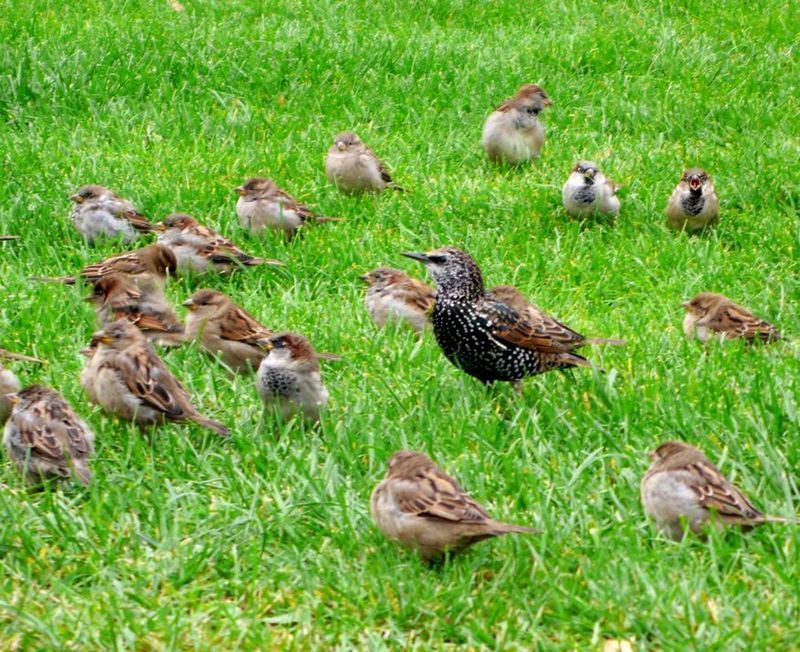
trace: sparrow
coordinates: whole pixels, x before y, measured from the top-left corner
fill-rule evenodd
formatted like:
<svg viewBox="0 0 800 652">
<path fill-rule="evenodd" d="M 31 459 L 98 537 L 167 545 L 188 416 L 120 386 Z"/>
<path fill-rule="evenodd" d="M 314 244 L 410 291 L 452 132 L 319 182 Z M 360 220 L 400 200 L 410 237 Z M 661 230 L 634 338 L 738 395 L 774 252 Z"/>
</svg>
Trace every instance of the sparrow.
<svg viewBox="0 0 800 652">
<path fill-rule="evenodd" d="M 595 163 L 590 161 L 578 161 L 563 188 L 562 195 L 563 205 L 569 214 L 576 217 L 590 215 L 596 212 L 614 216 L 618 215 L 620 208 L 620 201 L 616 194 L 618 187 L 600 171 Z"/>
<path fill-rule="evenodd" d="M 490 518 L 486 510 L 462 489 L 456 481 L 445 473 L 425 454 L 408 450 L 402 450 L 395 453 L 390 459 L 386 476 L 373 492 L 370 503 L 373 520 L 384 535 L 417 552 L 427 561 L 449 552 L 456 552 L 485 539 L 510 533 L 536 533 L 533 529 L 501 522 Z"/>
<path fill-rule="evenodd" d="M 158 233 L 158 242 L 172 250 L 177 260 L 178 270 L 203 274 L 211 269 L 223 273 L 244 267 L 263 264 L 276 265 L 284 265 L 280 261 L 258 258 L 245 253 L 229 240 L 209 228 L 202 225 L 194 218 L 186 214 L 177 213 L 169 215 L 162 223 L 153 226 Z"/>
<path fill-rule="evenodd" d="M 674 230 L 685 230 L 689 233 L 696 233 L 707 227 L 716 225 L 719 220 L 719 204 L 712 181 L 705 170 L 698 168 L 693 168 L 685 171 L 681 179 L 669 199 L 666 211 L 667 217 L 667 226 Z"/>
<path fill-rule="evenodd" d="M 285 420 L 294 415 L 302 415 L 308 422 L 319 422 L 321 409 L 325 408 L 329 398 L 329 392 L 323 384 L 321 378 L 318 356 L 306 338 L 296 333 L 288 332 L 273 335 L 260 341 L 267 351 L 258 369 L 256 380 L 257 390 L 265 405 L 277 408 Z"/>
<path fill-rule="evenodd" d="M 0 362 L 0 424 L 4 424 L 11 412 L 13 406 L 7 395 L 17 393 L 21 388 L 20 382 L 12 370 L 4 368 Z"/>
<path fill-rule="evenodd" d="M 234 189 L 240 196 L 236 206 L 237 213 L 241 226 L 256 235 L 269 228 L 283 232 L 287 240 L 291 240 L 297 233 L 301 227 L 310 222 L 322 223 L 340 221 L 340 219 L 315 214 L 307 207 L 299 202 L 269 179 L 261 178 L 251 178 L 241 186 Z"/>
<path fill-rule="evenodd" d="M 80 378 L 82 387 L 91 401 L 109 412 L 140 424 L 150 424 L 165 421 L 183 422 L 191 421 L 222 436 L 228 436 L 229 432 L 224 425 L 202 416 L 192 403 L 189 393 L 172 374 L 151 347 L 140 330 L 130 322 L 121 319 L 94 334 L 90 348 L 96 348 L 93 354 L 89 355 Z"/>
<path fill-rule="evenodd" d="M 723 295 L 712 293 L 700 293 L 690 301 L 682 304 L 686 311 L 683 326 L 687 339 L 697 338 L 704 343 L 715 337 L 720 339 L 743 338 L 750 343 L 759 342 L 773 342 L 782 338 L 779 330 L 770 323 L 755 316 L 745 308 L 736 304 Z"/>
<path fill-rule="evenodd" d="M 358 136 L 350 132 L 342 132 L 335 137 L 333 146 L 329 149 L 326 159 L 326 176 L 339 190 L 347 194 L 367 192 L 381 192 L 388 188 L 400 191 L 405 190 L 394 183 L 388 170 L 384 163 L 376 157 L 373 151 L 362 142 Z"/>
<path fill-rule="evenodd" d="M 422 332 L 429 322 L 428 313 L 432 310 L 436 297 L 434 291 L 426 284 L 409 276 L 401 270 L 392 268 L 378 268 L 359 277 L 368 284 L 365 302 L 369 315 L 380 329 L 389 321 L 406 321 L 416 332 Z"/>
<path fill-rule="evenodd" d="M 37 482 L 48 479 L 64 479 L 73 475 L 84 485 L 88 485 L 91 478 L 89 459 L 94 453 L 94 434 L 84 421 L 80 419 L 69 404 L 57 391 L 40 385 L 34 384 L 21 391 L 9 394 L 8 398 L 13 405 L 11 415 L 5 426 L 3 439 L 8 455 L 24 478 Z"/>
<path fill-rule="evenodd" d="M 85 300 L 93 303 L 99 324 L 103 327 L 123 318 L 137 326 L 151 342 L 165 346 L 176 346 L 184 341 L 184 328 L 162 291 L 153 287 L 141 289 L 131 280 L 123 274 L 110 274 L 101 278 L 94 284 L 92 292 Z"/>
<path fill-rule="evenodd" d="M 121 198 L 109 189 L 99 185 L 85 185 L 69 198 L 74 204 L 71 214 L 71 222 L 89 243 L 104 237 L 117 238 L 126 243 L 134 242 L 141 233 L 148 233 L 152 231 L 152 226 L 147 219 L 136 210 L 131 202 Z"/>
<path fill-rule="evenodd" d="M 544 129 L 538 117 L 540 112 L 553 104 L 548 95 L 539 85 L 529 84 L 521 87 L 515 96 L 503 102 L 488 116 L 483 129 L 482 144 L 490 160 L 494 162 L 505 162 L 516 164 L 538 157 L 545 140 Z"/>
<path fill-rule="evenodd" d="M 677 441 L 666 441 L 649 455 L 653 461 L 641 482 L 641 497 L 645 512 L 654 520 L 658 531 L 674 540 L 682 540 L 686 528 L 697 534 L 702 534 L 710 520 L 719 530 L 725 526 L 737 525 L 749 529 L 753 526 L 768 522 L 793 523 L 789 519 L 767 516 L 760 512 L 742 492 L 725 478 L 700 450 L 686 443 Z"/>
</svg>

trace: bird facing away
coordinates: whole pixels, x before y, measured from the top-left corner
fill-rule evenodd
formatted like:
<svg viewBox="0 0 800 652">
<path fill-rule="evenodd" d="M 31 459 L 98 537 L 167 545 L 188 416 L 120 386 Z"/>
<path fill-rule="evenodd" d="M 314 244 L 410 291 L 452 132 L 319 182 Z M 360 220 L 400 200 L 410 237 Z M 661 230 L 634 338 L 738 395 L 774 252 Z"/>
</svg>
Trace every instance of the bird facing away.
<svg viewBox="0 0 800 652">
<path fill-rule="evenodd" d="M 448 247 L 425 253 L 408 253 L 402 254 L 424 263 L 437 285 L 437 298 L 431 316 L 435 337 L 447 359 L 468 374 L 487 384 L 497 381 L 513 382 L 516 389 L 523 378 L 552 370 L 578 366 L 592 367 L 587 360 L 572 350 L 579 345 L 575 342 L 590 343 L 587 339 L 550 318 L 537 317 L 535 308 L 517 291 L 512 297 L 507 286 L 500 287 L 498 294 L 486 292 L 481 271 L 469 255 L 457 249 Z M 534 308 L 530 313 L 526 307 Z"/>
<path fill-rule="evenodd" d="M 383 328 L 388 321 L 399 321 L 408 323 L 416 332 L 422 332 L 429 322 L 428 314 L 433 307 L 436 296 L 433 290 L 426 284 L 409 276 L 401 270 L 392 268 L 378 268 L 359 277 L 368 284 L 365 301 L 368 313 L 379 328 Z"/>
<path fill-rule="evenodd" d="M 488 116 L 483 129 L 482 144 L 490 160 L 494 162 L 503 162 L 518 164 L 538 157 L 545 140 L 545 132 L 538 116 L 546 107 L 551 106 L 552 102 L 546 92 L 539 85 L 529 84 L 521 87 L 515 96 L 503 102 Z"/>
<path fill-rule="evenodd" d="M 172 250 L 177 260 L 178 269 L 183 272 L 202 274 L 210 270 L 226 273 L 240 268 L 264 264 L 273 265 L 284 265 L 280 261 L 258 258 L 245 253 L 232 242 L 209 228 L 202 225 L 194 218 L 186 214 L 177 213 L 169 215 L 162 223 L 153 226 L 158 233 L 158 242 Z"/>
<path fill-rule="evenodd" d="M 256 385 L 258 392 L 266 406 L 276 408 L 285 420 L 296 415 L 302 415 L 307 422 L 319 422 L 320 412 L 327 404 L 330 395 L 321 378 L 318 355 L 305 337 L 296 333 L 287 332 L 274 335 L 261 342 L 268 352 L 262 361 L 257 372 Z"/>
<path fill-rule="evenodd" d="M 596 163 L 589 161 L 578 161 L 563 188 L 562 195 L 563 206 L 570 215 L 578 217 L 601 213 L 616 217 L 620 210 L 620 200 L 616 195 L 618 187 L 600 171 Z"/>
<path fill-rule="evenodd" d="M 3 424 L 9 416 L 13 407 L 11 401 L 7 395 L 17 393 L 20 389 L 22 385 L 12 370 L 4 368 L 0 362 L 0 424 Z"/>
<path fill-rule="evenodd" d="M 449 552 L 456 552 L 485 539 L 510 533 L 536 533 L 531 528 L 499 522 L 489 517 L 487 511 L 461 488 L 458 482 L 445 473 L 428 457 L 422 453 L 406 450 L 395 452 L 390 460 L 386 476 L 373 492 L 371 498 L 371 514 L 378 528 L 389 538 L 417 552 L 427 561 Z"/>
<path fill-rule="evenodd" d="M 394 183 L 386 166 L 374 153 L 371 149 L 364 144 L 358 136 L 350 132 L 344 132 L 335 136 L 334 143 L 328 151 L 326 159 L 326 175 L 329 181 L 335 185 L 341 191 L 348 194 L 371 192 L 379 193 L 387 189 L 402 191 L 401 187 Z"/>
<path fill-rule="evenodd" d="M 37 384 L 9 396 L 13 406 L 12 413 L 5 426 L 3 439 L 8 455 L 24 478 L 36 483 L 49 479 L 64 479 L 74 475 L 82 484 L 87 485 L 91 478 L 89 459 L 94 453 L 94 434 L 84 421 L 79 418 L 66 400 L 55 390 Z"/>
<path fill-rule="evenodd" d="M 71 222 L 89 243 L 102 238 L 116 238 L 128 243 L 135 241 L 141 233 L 148 233 L 152 231 L 152 226 L 147 219 L 136 210 L 131 202 L 120 197 L 107 188 L 99 185 L 85 185 L 69 198 L 74 204 L 71 213 Z"/>
<path fill-rule="evenodd" d="M 700 168 L 693 168 L 685 171 L 681 179 L 670 197 L 666 211 L 667 217 L 667 226 L 674 230 L 685 230 L 689 233 L 697 233 L 710 226 L 715 226 L 719 221 L 719 202 L 712 182 L 706 171 Z"/>
<path fill-rule="evenodd" d="M 704 343 L 715 337 L 721 340 L 736 338 L 744 338 L 748 343 L 761 342 L 774 342 L 781 338 L 779 330 L 770 323 L 755 316 L 746 309 L 720 294 L 710 293 L 700 293 L 690 301 L 682 304 L 686 311 L 683 326 L 687 339 L 697 338 Z"/>
<path fill-rule="evenodd" d="M 94 334 L 91 348 L 97 348 L 88 358 L 81 374 L 81 384 L 90 400 L 108 412 L 143 425 L 166 421 L 181 422 L 192 421 L 223 436 L 228 436 L 228 429 L 216 421 L 203 417 L 193 405 L 189 393 L 167 368 L 148 343 L 145 337 L 136 326 L 122 319 Z"/>
<path fill-rule="evenodd" d="M 240 195 L 236 208 L 241 227 L 257 235 L 267 228 L 282 232 L 288 240 L 292 239 L 303 225 L 310 223 L 319 223 L 341 221 L 338 219 L 315 214 L 306 206 L 299 202 L 269 179 L 261 178 L 252 178 L 234 190 Z"/>
<path fill-rule="evenodd" d="M 646 514 L 654 520 L 658 531 L 674 540 L 681 540 L 687 527 L 694 534 L 702 534 L 710 520 L 716 528 L 735 525 L 747 528 L 767 522 L 793 522 L 783 518 L 767 516 L 760 512 L 742 492 L 725 478 L 700 450 L 686 443 L 677 441 L 666 441 L 650 454 L 652 462 L 641 483 L 641 498 Z"/>
</svg>

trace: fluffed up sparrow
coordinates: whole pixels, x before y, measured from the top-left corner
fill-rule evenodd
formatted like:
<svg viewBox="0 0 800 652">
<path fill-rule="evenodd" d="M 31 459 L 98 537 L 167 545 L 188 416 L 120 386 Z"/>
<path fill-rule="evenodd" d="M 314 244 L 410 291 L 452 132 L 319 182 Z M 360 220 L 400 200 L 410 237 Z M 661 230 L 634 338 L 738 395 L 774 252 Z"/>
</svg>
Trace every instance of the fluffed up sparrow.
<svg viewBox="0 0 800 652">
<path fill-rule="evenodd" d="M 148 233 L 152 231 L 152 226 L 147 219 L 136 210 L 131 202 L 120 197 L 107 188 L 99 185 L 85 185 L 69 198 L 75 203 L 71 213 L 71 222 L 89 243 L 103 237 L 118 238 L 127 244 L 137 239 L 141 233 Z"/>
<path fill-rule="evenodd" d="M 781 336 L 779 330 L 770 323 L 755 316 L 746 309 L 720 294 L 710 293 L 700 293 L 690 301 L 682 304 L 686 311 L 683 326 L 687 338 L 691 340 L 695 337 L 704 343 L 715 337 L 719 339 L 743 338 L 749 342 L 771 342 L 779 340 Z"/>
<path fill-rule="evenodd" d="M 712 182 L 706 171 L 700 168 L 693 168 L 685 171 L 680 181 L 670 196 L 666 211 L 667 217 L 667 226 L 674 230 L 685 230 L 690 233 L 698 232 L 709 226 L 715 226 L 719 220 L 719 202 Z"/>
<path fill-rule="evenodd" d="M 596 163 L 589 161 L 578 161 L 563 188 L 562 195 L 563 205 L 569 214 L 577 217 L 600 213 L 616 216 L 620 210 L 620 201 L 616 194 L 618 187 L 600 171 Z"/>
<path fill-rule="evenodd" d="M 483 128 L 482 143 L 489 159 L 495 162 L 505 162 L 516 164 L 538 157 L 545 140 L 545 131 L 538 117 L 540 112 L 553 104 L 548 95 L 539 85 L 529 84 L 521 87 L 515 96 L 504 101 L 488 117 Z"/>
<path fill-rule="evenodd" d="M 325 164 L 327 179 L 341 191 L 347 194 L 365 192 L 383 192 L 386 188 L 402 191 L 401 187 L 394 183 L 386 166 L 374 153 L 371 149 L 364 144 L 358 136 L 350 132 L 344 132 L 335 136 L 334 143 L 328 151 Z"/>
<path fill-rule="evenodd" d="M 392 268 L 378 268 L 359 277 L 368 284 L 365 301 L 370 316 L 379 328 L 383 328 L 388 321 L 405 321 L 416 331 L 421 332 L 429 322 L 428 314 L 433 307 L 436 296 L 434 291 L 426 284 L 409 276 L 401 270 Z"/>
<path fill-rule="evenodd" d="M 11 369 L 6 369 L 0 362 L 0 424 L 4 423 L 10 414 L 12 409 L 12 404 L 7 395 L 15 393 L 19 391 L 21 387 L 21 383 Z"/>
<path fill-rule="evenodd" d="M 408 450 L 402 450 L 395 453 L 390 460 L 386 477 L 374 490 L 371 497 L 371 514 L 378 528 L 389 538 L 419 553 L 427 561 L 449 551 L 456 552 L 485 539 L 510 533 L 536 533 L 533 529 L 501 522 L 490 518 L 485 509 L 465 492 L 454 479 L 445 473 L 425 454 Z"/>
</svg>

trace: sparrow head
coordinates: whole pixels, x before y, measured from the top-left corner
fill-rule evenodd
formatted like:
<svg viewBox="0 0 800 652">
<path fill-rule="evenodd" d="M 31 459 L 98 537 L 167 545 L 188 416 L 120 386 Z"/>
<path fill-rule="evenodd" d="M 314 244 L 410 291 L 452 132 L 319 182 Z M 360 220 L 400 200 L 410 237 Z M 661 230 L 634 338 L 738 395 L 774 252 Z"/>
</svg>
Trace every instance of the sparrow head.
<svg viewBox="0 0 800 652">
<path fill-rule="evenodd" d="M 115 350 L 124 350 L 134 343 L 142 342 L 146 342 L 145 338 L 137 326 L 125 319 L 119 319 L 103 329 L 94 333 L 90 344 L 90 348 L 101 347 L 109 348 Z"/>
<path fill-rule="evenodd" d="M 209 289 L 202 289 L 195 292 L 192 297 L 185 301 L 182 305 L 192 312 L 196 312 L 199 316 L 209 316 L 215 313 L 222 307 L 227 306 L 230 302 L 229 298 L 221 292 Z"/>
<path fill-rule="evenodd" d="M 60 397 L 56 391 L 39 384 L 34 384 L 25 388 L 18 392 L 5 395 L 5 398 L 14 406 L 13 410 L 14 414 L 25 411 L 39 401 L 52 399 L 54 397 Z"/>
<path fill-rule="evenodd" d="M 181 213 L 174 213 L 167 216 L 163 222 L 152 227 L 157 231 L 164 231 L 174 229 L 181 231 L 198 226 L 199 224 L 195 218 L 187 214 Z"/>
<path fill-rule="evenodd" d="M 351 132 L 343 132 L 336 135 L 334 139 L 334 146 L 340 151 L 348 151 L 351 147 L 355 149 L 364 144 L 357 135 Z"/>
<path fill-rule="evenodd" d="M 84 299 L 95 304 L 101 304 L 117 294 L 129 288 L 133 285 L 123 274 L 113 273 L 101 277 L 94 283 L 92 293 Z"/>
<path fill-rule="evenodd" d="M 687 312 L 699 317 L 704 316 L 722 302 L 728 299 L 720 294 L 706 292 L 698 294 L 689 301 L 682 304 Z"/>
<path fill-rule="evenodd" d="M 247 197 L 256 197 L 268 195 L 275 190 L 275 183 L 269 179 L 257 177 L 248 180 L 241 186 L 234 189 L 240 196 Z"/>
<path fill-rule="evenodd" d="M 402 255 L 424 263 L 428 271 L 438 287 L 441 294 L 456 294 L 463 295 L 468 298 L 476 298 L 484 293 L 484 285 L 480 269 L 472 258 L 461 250 L 451 247 L 447 247 L 424 253 L 411 252 L 403 253 Z"/>
<path fill-rule="evenodd" d="M 160 244 L 155 243 L 144 247 L 139 250 L 139 258 L 142 264 L 148 271 L 161 277 L 174 276 L 177 272 L 177 258 L 171 249 Z"/>
<path fill-rule="evenodd" d="M 507 111 L 513 109 L 535 116 L 547 107 L 553 104 L 546 92 L 539 86 L 535 84 L 526 84 L 519 89 L 516 95 L 502 104 L 496 109 L 499 111 Z"/>
<path fill-rule="evenodd" d="M 378 268 L 358 277 L 365 282 L 371 287 L 382 288 L 392 284 L 405 277 L 405 273 L 401 270 L 393 268 Z"/>
<path fill-rule="evenodd" d="M 404 477 L 413 476 L 415 472 L 435 464 L 431 460 L 426 454 L 410 450 L 400 450 L 393 454 L 388 463 L 387 477 Z"/>
<path fill-rule="evenodd" d="M 318 356 L 308 340 L 300 334 L 292 332 L 285 332 L 276 334 L 259 341 L 260 345 L 268 351 L 267 355 L 274 361 L 282 362 L 287 365 L 304 367 L 308 371 L 319 370 Z"/>
<path fill-rule="evenodd" d="M 671 468 L 677 468 L 683 466 L 689 462 L 699 459 L 705 459 L 704 455 L 696 448 L 684 442 L 671 440 L 661 443 L 655 450 L 650 453 L 650 457 L 652 461 L 652 468 L 658 469 Z"/>
<path fill-rule="evenodd" d="M 680 185 L 695 193 L 699 192 L 707 187 L 707 184 L 710 184 L 710 178 L 705 170 L 700 168 L 692 168 L 685 171 L 681 179 Z"/>
<path fill-rule="evenodd" d="M 596 176 L 599 170 L 597 164 L 592 161 L 578 161 L 572 171 L 582 175 L 583 175 L 585 182 L 590 184 L 593 183 Z"/>
<path fill-rule="evenodd" d="M 96 200 L 114 195 L 110 190 L 100 185 L 91 184 L 82 186 L 77 192 L 69 197 L 69 199 L 77 204 L 80 204 L 87 201 Z"/>
</svg>

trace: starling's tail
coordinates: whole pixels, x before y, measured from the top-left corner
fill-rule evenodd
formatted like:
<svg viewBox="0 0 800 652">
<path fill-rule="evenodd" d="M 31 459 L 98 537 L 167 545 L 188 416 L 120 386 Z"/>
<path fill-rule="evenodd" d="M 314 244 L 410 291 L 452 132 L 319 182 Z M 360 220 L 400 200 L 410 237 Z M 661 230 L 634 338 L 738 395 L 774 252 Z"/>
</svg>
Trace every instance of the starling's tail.
<svg viewBox="0 0 800 652">
<path fill-rule="evenodd" d="M 601 345 L 622 346 L 626 344 L 625 340 L 616 339 L 598 338 L 586 338 L 583 342 L 583 344 L 593 345 Z"/>
</svg>

